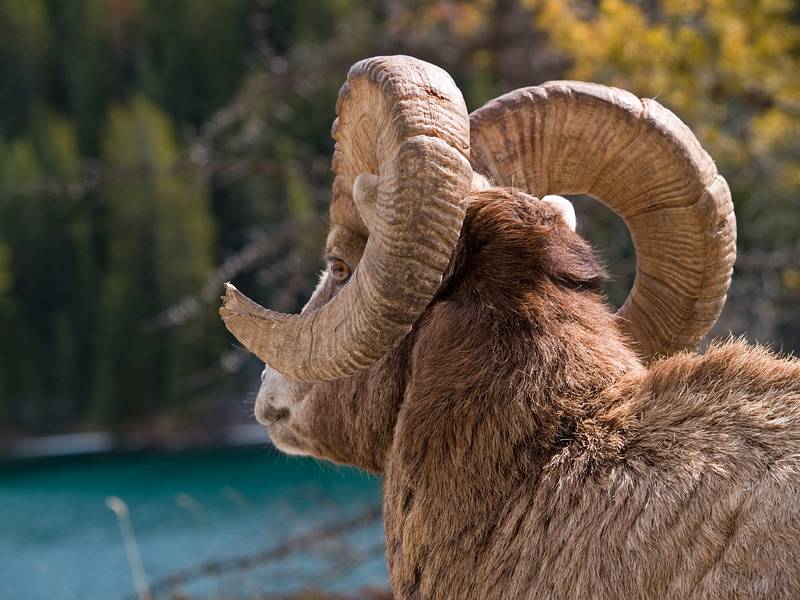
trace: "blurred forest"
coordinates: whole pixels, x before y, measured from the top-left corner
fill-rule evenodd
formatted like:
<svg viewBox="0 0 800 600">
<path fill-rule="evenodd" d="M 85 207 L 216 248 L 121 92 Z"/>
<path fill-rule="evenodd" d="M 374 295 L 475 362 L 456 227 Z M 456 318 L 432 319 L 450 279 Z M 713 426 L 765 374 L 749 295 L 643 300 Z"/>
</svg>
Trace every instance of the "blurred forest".
<svg viewBox="0 0 800 600">
<path fill-rule="evenodd" d="M 44 433 L 100 427 L 115 431 L 242 419 L 252 410 L 242 399 L 257 385 L 259 364 L 234 345 L 216 316 L 222 281 L 233 279 L 255 299 L 284 311 L 297 309 L 316 281 L 329 190 L 330 130 L 338 90 L 352 62 L 371 55 L 405 53 L 439 64 L 454 76 L 471 110 L 505 91 L 554 79 L 581 79 L 623 87 L 667 105 L 692 127 L 731 185 L 739 223 L 739 257 L 728 303 L 715 335 L 742 334 L 787 352 L 800 346 L 800 6 L 792 0 L 360 0 L 0 0 L 0 430 L 12 433 Z M 617 278 L 608 290 L 613 303 L 625 298 L 634 266 L 630 243 L 619 220 L 594 201 L 576 198 L 581 231 L 592 240 Z"/>
</svg>

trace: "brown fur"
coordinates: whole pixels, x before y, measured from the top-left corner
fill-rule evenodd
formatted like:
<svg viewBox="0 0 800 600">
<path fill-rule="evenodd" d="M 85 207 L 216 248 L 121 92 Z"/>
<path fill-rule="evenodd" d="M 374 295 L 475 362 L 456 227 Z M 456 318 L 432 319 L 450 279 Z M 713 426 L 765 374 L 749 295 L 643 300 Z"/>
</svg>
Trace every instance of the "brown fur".
<svg viewBox="0 0 800 600">
<path fill-rule="evenodd" d="M 395 597 L 405 599 L 678 598 L 800 598 L 800 363 L 736 341 L 715 345 L 703 355 L 680 354 L 644 367 L 616 330 L 614 318 L 596 289 L 604 274 L 588 247 L 547 205 L 515 191 L 497 189 L 473 193 L 458 248 L 438 294 L 402 344 L 355 377 L 324 384 L 291 384 L 291 416 L 269 427 L 277 445 L 383 474 L 387 554 Z M 337 290 L 328 280 L 311 301 L 324 304 Z"/>
</svg>

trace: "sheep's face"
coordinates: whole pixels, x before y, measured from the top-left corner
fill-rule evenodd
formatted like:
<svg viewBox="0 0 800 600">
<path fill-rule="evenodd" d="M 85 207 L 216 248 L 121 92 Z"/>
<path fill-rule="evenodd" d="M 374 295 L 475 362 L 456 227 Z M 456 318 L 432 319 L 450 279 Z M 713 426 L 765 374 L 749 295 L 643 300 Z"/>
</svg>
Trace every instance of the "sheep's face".
<svg viewBox="0 0 800 600">
<path fill-rule="evenodd" d="M 352 376 L 329 382 L 306 383 L 287 378 L 268 366 L 264 370 L 255 408 L 256 419 L 267 428 L 274 445 L 288 454 L 310 455 L 339 462 L 358 462 L 362 468 L 378 472 L 382 458 L 377 450 L 390 437 L 402 396 L 407 342 L 403 342 L 374 364 Z M 328 303 L 341 291 L 360 261 L 367 241 L 361 233 L 338 222 L 332 224 L 327 240 L 325 254 L 327 265 L 313 294 L 303 311 L 314 310 Z M 352 431 L 358 431 L 358 439 L 353 439 Z M 357 461 L 353 454 L 354 450 L 358 454 Z"/>
<path fill-rule="evenodd" d="M 266 365 L 261 377 L 262 381 L 255 405 L 255 416 L 260 423 L 266 426 L 273 442 L 278 448 L 289 454 L 314 454 L 314 445 L 305 433 L 304 414 L 306 405 L 325 401 L 334 394 L 337 382 L 311 384 L 290 379 Z M 346 260 L 342 251 L 336 247 L 330 252 L 326 252 L 327 266 L 310 300 L 304 310 L 314 309 L 327 303 L 333 298 L 346 280 L 357 262 L 351 253 Z"/>
</svg>

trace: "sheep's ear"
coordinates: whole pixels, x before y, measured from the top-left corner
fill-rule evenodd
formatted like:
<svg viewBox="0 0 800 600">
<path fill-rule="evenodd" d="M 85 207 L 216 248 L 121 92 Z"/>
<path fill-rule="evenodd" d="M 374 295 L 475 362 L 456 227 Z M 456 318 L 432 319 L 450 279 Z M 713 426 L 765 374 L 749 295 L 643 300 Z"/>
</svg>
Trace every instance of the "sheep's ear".
<svg viewBox="0 0 800 600">
<path fill-rule="evenodd" d="M 572 288 L 582 288 L 591 290 L 600 291 L 603 285 L 608 279 L 607 273 L 592 251 L 591 246 L 578 236 L 565 234 L 562 230 L 561 243 L 549 245 L 546 251 L 548 270 L 553 278 Z"/>
<path fill-rule="evenodd" d="M 361 217 L 368 229 L 372 229 L 372 223 L 376 206 L 378 189 L 379 177 L 371 173 L 366 172 L 357 176 L 354 182 L 353 189 L 353 199 L 356 207 Z"/>
<path fill-rule="evenodd" d="M 576 229 L 576 217 L 574 208 L 571 202 L 562 196 L 554 195 L 546 195 L 541 200 L 547 203 L 559 212 L 567 226 L 574 232 Z"/>
</svg>

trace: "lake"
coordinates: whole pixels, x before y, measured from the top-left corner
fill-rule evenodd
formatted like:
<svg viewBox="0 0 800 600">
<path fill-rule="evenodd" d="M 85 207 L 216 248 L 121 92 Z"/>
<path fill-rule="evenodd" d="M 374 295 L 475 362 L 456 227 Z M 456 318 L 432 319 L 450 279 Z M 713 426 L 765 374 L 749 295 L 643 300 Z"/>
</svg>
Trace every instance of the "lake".
<svg viewBox="0 0 800 600">
<path fill-rule="evenodd" d="M 359 472 L 311 460 L 286 457 L 267 447 L 180 453 L 107 456 L 24 462 L 0 467 L 0 599 L 96 600 L 135 597 L 135 589 L 117 517 L 105 504 L 110 495 L 126 502 L 147 580 L 151 585 L 169 576 L 184 573 L 181 583 L 156 586 L 162 598 L 181 592 L 192 598 L 252 598 L 260 593 L 286 593 L 312 587 L 333 591 L 352 591 L 368 587 L 386 587 L 387 575 L 382 547 L 383 530 L 375 508 L 380 502 L 380 481 Z"/>
</svg>

